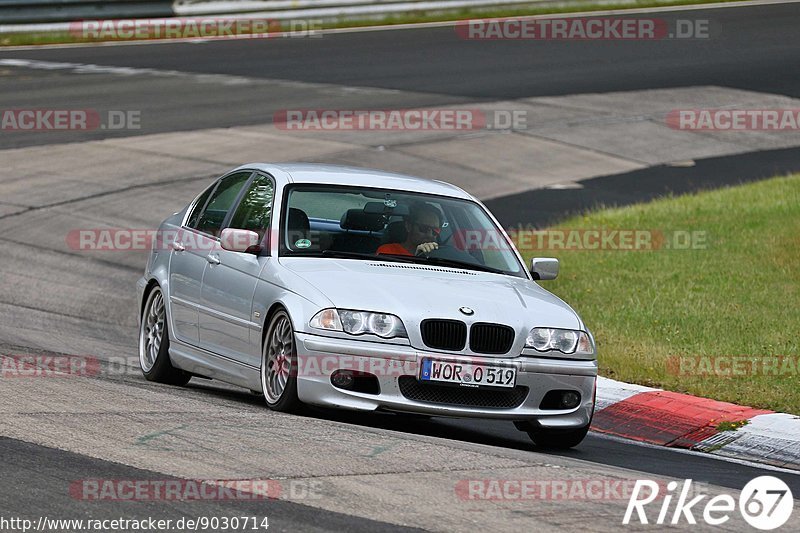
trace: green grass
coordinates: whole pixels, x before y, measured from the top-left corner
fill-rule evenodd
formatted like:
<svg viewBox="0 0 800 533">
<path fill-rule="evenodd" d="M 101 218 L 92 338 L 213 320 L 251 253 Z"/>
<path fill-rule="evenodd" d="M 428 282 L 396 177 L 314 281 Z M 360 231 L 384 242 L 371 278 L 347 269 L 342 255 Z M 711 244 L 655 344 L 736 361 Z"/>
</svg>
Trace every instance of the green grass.
<svg viewBox="0 0 800 533">
<path fill-rule="evenodd" d="M 728 422 L 722 422 L 717 425 L 716 429 L 721 432 L 726 431 L 736 431 L 741 428 L 747 425 L 750 422 L 747 420 L 740 420 L 742 421 Z"/>
<path fill-rule="evenodd" d="M 678 375 L 670 357 L 745 356 L 756 358 L 790 356 L 796 363 L 800 357 L 800 174 L 729 188 L 664 199 L 623 208 L 603 209 L 564 221 L 558 228 L 658 229 L 668 236 L 673 230 L 706 232 L 706 249 L 664 249 L 644 251 L 539 250 L 526 256 L 556 256 L 562 261 L 559 280 L 542 283 L 573 306 L 594 333 L 597 341 L 601 374 L 616 379 L 698 395 L 739 404 L 800 414 L 800 367 L 778 375 L 740 375 L 725 378 L 714 375 Z"/>
<path fill-rule="evenodd" d="M 603 2 L 588 0 L 586 2 L 565 4 L 557 3 L 546 5 L 533 4 L 524 6 L 490 8 L 478 8 L 442 11 L 410 11 L 406 13 L 381 17 L 350 18 L 343 20 L 332 20 L 323 22 L 317 29 L 360 27 L 378 25 L 393 25 L 414 23 L 464 20 L 474 18 L 493 18 L 568 13 L 671 6 L 736 2 L 742 0 L 623 0 Z M 0 47 L 9 46 L 39 45 L 73 43 L 100 42 L 102 39 L 88 39 L 65 32 L 28 32 L 0 34 Z"/>
</svg>

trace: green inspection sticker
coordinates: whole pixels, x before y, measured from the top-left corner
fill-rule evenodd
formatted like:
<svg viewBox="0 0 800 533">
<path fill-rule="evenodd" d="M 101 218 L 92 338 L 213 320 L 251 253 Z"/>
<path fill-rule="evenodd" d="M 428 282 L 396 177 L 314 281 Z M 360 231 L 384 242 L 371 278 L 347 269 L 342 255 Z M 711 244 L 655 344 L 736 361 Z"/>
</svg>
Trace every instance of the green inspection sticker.
<svg viewBox="0 0 800 533">
<path fill-rule="evenodd" d="M 309 248 L 311 245 L 311 241 L 307 239 L 300 239 L 295 242 L 296 249 L 297 248 Z"/>
</svg>

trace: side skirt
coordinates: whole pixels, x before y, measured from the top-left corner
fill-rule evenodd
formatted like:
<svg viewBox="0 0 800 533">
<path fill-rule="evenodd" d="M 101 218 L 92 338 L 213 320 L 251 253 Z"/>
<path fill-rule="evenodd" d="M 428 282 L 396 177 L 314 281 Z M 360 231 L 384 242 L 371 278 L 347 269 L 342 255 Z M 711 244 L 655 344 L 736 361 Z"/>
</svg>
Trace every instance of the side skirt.
<svg viewBox="0 0 800 533">
<path fill-rule="evenodd" d="M 260 369 L 207 351 L 181 342 L 175 339 L 170 339 L 170 358 L 174 366 L 196 375 L 222 381 L 256 391 L 262 391 L 260 375 Z"/>
</svg>

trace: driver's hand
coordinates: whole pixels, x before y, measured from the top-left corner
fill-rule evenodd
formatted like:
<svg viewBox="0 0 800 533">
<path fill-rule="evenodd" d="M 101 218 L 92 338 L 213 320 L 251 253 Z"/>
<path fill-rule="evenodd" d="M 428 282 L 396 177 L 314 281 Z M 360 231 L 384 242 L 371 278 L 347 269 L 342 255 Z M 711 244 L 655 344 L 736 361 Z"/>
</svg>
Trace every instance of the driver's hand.
<svg viewBox="0 0 800 533">
<path fill-rule="evenodd" d="M 423 243 L 417 246 L 416 251 L 416 255 L 424 254 L 428 254 L 434 250 L 438 249 L 438 243 L 434 242 L 429 242 L 427 243 Z"/>
</svg>

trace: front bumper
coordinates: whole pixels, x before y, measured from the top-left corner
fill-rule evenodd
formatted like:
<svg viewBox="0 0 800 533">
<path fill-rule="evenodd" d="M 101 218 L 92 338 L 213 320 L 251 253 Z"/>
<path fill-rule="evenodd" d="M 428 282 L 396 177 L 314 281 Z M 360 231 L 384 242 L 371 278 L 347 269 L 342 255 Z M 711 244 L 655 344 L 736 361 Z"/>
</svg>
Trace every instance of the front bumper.
<svg viewBox="0 0 800 533">
<path fill-rule="evenodd" d="M 523 356 L 506 358 L 462 356 L 431 351 L 421 351 L 412 347 L 365 341 L 326 337 L 304 333 L 296 333 L 299 364 L 298 375 L 298 395 L 300 400 L 309 404 L 358 410 L 384 410 L 425 414 L 436 416 L 488 418 L 521 421 L 534 421 L 542 428 L 565 429 L 584 427 L 590 423 L 594 407 L 594 397 L 597 368 L 596 360 L 573 360 Z M 517 406 L 508 408 L 456 405 L 450 403 L 413 400 L 402 393 L 400 378 L 417 377 L 422 357 L 431 357 L 441 360 L 478 362 L 489 365 L 515 366 L 517 370 L 517 387 L 526 387 L 528 391 L 523 401 Z M 330 375 L 339 368 L 364 370 L 377 376 L 380 387 L 378 395 L 340 389 L 332 385 Z M 572 390 L 580 393 L 581 401 L 577 407 L 565 410 L 541 409 L 540 405 L 546 393 L 552 390 Z M 463 390 L 456 387 L 464 395 L 473 389 Z"/>
</svg>

